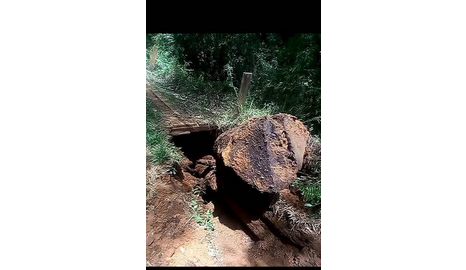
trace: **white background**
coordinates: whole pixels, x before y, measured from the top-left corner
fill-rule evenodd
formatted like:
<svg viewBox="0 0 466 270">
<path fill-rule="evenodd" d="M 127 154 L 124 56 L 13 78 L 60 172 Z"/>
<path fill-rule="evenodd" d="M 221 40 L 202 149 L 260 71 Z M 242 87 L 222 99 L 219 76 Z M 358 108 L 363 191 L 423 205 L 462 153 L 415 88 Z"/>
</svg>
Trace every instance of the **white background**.
<svg viewBox="0 0 466 270">
<path fill-rule="evenodd" d="M 27 1 L 0 5 L 0 269 L 21 269 L 33 266 L 43 269 L 144 269 L 145 260 L 145 1 L 89 1 L 68 2 L 58 1 Z M 465 109 L 466 44 L 464 27 L 466 18 L 459 1 L 428 2 L 424 1 L 391 1 L 386 3 L 370 1 L 322 1 L 322 131 L 323 200 L 322 267 L 326 269 L 464 269 L 465 233 Z"/>
</svg>

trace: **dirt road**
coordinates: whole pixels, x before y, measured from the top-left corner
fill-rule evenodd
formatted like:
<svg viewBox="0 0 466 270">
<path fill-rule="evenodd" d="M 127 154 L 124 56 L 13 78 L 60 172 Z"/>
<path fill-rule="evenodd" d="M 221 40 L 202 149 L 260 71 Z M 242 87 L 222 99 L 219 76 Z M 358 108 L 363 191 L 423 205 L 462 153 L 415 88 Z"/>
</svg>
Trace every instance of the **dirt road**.
<svg viewBox="0 0 466 270">
<path fill-rule="evenodd" d="M 203 230 L 194 220 L 189 205 L 191 201 L 199 198 L 182 183 L 168 175 L 163 175 L 155 186 L 156 196 L 148 199 L 148 207 L 146 223 L 146 258 L 148 266 L 320 266 L 320 255 L 307 248 L 301 249 L 287 243 L 280 238 L 272 234 L 267 238 L 256 242 L 247 232 L 239 220 L 220 203 L 211 202 L 203 206 L 207 209 L 211 209 L 214 217 L 214 231 Z"/>
</svg>

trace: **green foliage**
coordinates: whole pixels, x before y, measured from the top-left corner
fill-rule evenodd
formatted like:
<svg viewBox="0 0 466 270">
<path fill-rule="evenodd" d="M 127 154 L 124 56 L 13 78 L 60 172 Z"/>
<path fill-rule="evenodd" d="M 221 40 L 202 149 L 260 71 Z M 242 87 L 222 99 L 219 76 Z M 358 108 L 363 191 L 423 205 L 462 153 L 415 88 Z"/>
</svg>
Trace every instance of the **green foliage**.
<svg viewBox="0 0 466 270">
<path fill-rule="evenodd" d="M 321 203 L 321 182 L 312 182 L 305 178 L 298 178 L 295 183 L 302 195 L 304 200 L 310 207 L 318 204 Z"/>
<path fill-rule="evenodd" d="M 191 209 L 193 212 L 193 216 L 196 222 L 197 222 L 201 227 L 204 222 L 202 215 L 200 212 L 198 203 L 197 202 L 194 198 L 191 202 Z"/>
<path fill-rule="evenodd" d="M 205 230 L 212 231 L 214 230 L 214 226 L 213 215 L 210 210 L 207 210 L 203 215 L 203 211 L 202 208 L 198 205 L 198 201 L 194 198 L 191 202 L 190 207 L 193 213 L 194 220 L 195 220 L 197 224 L 205 229 Z"/>
<path fill-rule="evenodd" d="M 172 144 L 169 140 L 169 135 L 157 124 L 161 121 L 161 116 L 160 112 L 156 111 L 152 103 L 149 99 L 146 99 L 146 145 L 149 150 L 152 162 L 156 164 L 172 164 L 181 160 L 181 156 L 178 151 L 178 148 Z"/>
<path fill-rule="evenodd" d="M 311 135 L 308 140 L 307 145 L 308 150 L 304 158 L 303 166 L 299 174 L 303 176 L 297 178 L 292 185 L 298 189 L 301 194 L 304 201 L 306 207 L 313 208 L 311 213 L 311 217 L 320 217 L 320 207 L 313 207 L 321 204 L 321 141 L 319 137 L 314 135 Z M 319 208 L 318 212 L 314 211 Z"/>
<path fill-rule="evenodd" d="M 234 105 L 229 107 L 218 115 L 219 116 L 214 118 L 214 121 L 217 127 L 222 130 L 228 129 L 240 124 L 252 117 L 259 116 L 270 115 L 274 113 L 275 109 L 273 104 L 265 104 L 261 108 L 255 104 L 254 100 L 249 99 L 241 109 L 239 115 L 235 118 L 235 109 Z"/>
<path fill-rule="evenodd" d="M 299 177 L 293 182 L 293 186 L 297 187 L 302 196 L 305 203 L 305 206 L 310 208 L 315 206 L 321 204 L 321 181 L 314 181 L 310 178 L 304 177 Z M 318 212 L 311 212 L 310 217 L 316 218 L 320 218 L 321 211 L 319 208 Z"/>
<path fill-rule="evenodd" d="M 182 91 L 202 95 L 205 100 L 203 104 L 222 107 L 227 101 L 231 104 L 235 101 L 235 94 L 240 84 L 243 72 L 253 72 L 253 78 L 250 90 L 250 97 L 255 100 L 255 105 L 259 108 L 273 103 L 277 111 L 289 113 L 295 115 L 314 130 L 315 134 L 320 134 L 320 34 L 259 34 L 251 33 L 241 34 L 207 33 L 205 34 L 153 34 L 148 36 L 148 44 L 156 44 L 159 54 L 154 71 L 159 83 L 169 84 L 176 91 Z"/>
<path fill-rule="evenodd" d="M 205 215 L 205 225 L 206 230 L 211 231 L 215 230 L 214 229 L 214 226 L 213 215 L 211 211 L 209 210 L 208 209 Z"/>
<path fill-rule="evenodd" d="M 231 87 L 231 83 L 227 81 L 210 81 L 205 74 L 197 72 L 189 68 L 187 63 L 179 62 L 178 63 L 173 34 L 158 34 L 151 36 L 153 43 L 157 45 L 158 55 L 156 64 L 153 67 L 149 66 L 149 58 L 153 48 L 147 48 L 146 67 L 146 77 L 150 84 L 154 85 L 160 91 L 164 92 L 167 98 L 180 109 L 187 107 L 197 115 L 204 115 L 207 120 L 227 109 L 226 108 L 235 101 L 235 94 Z M 210 115 L 205 116 L 206 110 L 210 110 Z M 213 120 L 211 124 L 215 124 Z"/>
<path fill-rule="evenodd" d="M 258 52 L 256 68 L 255 84 L 257 91 L 253 92 L 263 102 L 273 102 L 279 106 L 280 111 L 289 113 L 295 115 L 310 127 L 314 129 L 315 133 L 320 134 L 320 123 L 319 118 L 321 114 L 320 103 L 320 35 L 316 34 L 295 34 L 287 39 L 285 43 L 281 44 L 276 42 L 269 46 L 265 46 Z"/>
</svg>

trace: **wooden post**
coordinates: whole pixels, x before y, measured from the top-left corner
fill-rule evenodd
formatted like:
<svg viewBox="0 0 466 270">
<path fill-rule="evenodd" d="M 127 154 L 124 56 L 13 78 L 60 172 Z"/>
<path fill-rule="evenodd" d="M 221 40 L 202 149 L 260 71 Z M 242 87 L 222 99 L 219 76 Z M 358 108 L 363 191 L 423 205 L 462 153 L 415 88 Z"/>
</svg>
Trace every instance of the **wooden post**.
<svg viewBox="0 0 466 270">
<path fill-rule="evenodd" d="M 243 106 L 244 106 L 247 94 L 252 78 L 252 73 L 248 72 L 243 72 L 243 75 L 240 88 L 238 95 L 237 105 L 235 113 L 235 117 L 237 117 L 242 110 Z"/>
</svg>

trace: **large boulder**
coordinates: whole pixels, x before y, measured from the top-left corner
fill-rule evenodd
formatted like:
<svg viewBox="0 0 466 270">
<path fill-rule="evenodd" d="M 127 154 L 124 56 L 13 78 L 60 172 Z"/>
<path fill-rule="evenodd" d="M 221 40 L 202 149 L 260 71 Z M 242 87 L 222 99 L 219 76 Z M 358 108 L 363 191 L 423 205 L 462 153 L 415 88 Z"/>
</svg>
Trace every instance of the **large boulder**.
<svg viewBox="0 0 466 270">
<path fill-rule="evenodd" d="M 309 134 L 307 127 L 294 116 L 282 113 L 270 116 L 255 117 L 250 119 L 243 124 L 225 132 L 218 137 L 214 145 L 214 149 L 216 153 L 223 162 L 225 166 L 232 168 L 240 178 L 261 192 L 275 193 L 288 187 L 294 180 L 298 171 L 302 167 L 304 154 Z"/>
</svg>

